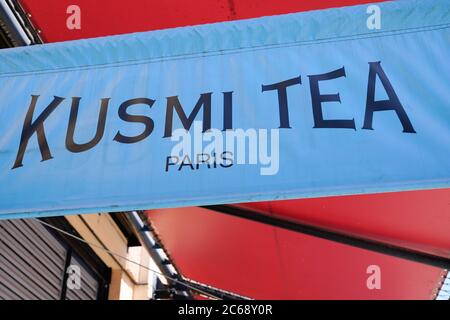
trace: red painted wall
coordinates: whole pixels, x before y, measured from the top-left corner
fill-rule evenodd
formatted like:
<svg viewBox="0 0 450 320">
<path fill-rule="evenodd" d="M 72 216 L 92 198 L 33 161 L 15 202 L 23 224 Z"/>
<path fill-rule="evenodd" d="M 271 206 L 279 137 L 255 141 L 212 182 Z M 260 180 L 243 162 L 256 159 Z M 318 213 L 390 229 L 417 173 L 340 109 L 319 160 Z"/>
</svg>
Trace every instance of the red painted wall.
<svg viewBox="0 0 450 320">
<path fill-rule="evenodd" d="M 27 11 L 32 14 L 32 20 L 37 27 L 41 29 L 45 42 L 52 42 L 86 38 L 175 27 L 249 18 L 302 11 L 352 5 L 373 2 L 378 2 L 382 0 L 294 0 L 264 0 L 260 1 L 248 0 L 176 0 L 166 1 L 132 0 L 127 1 L 119 0 L 102 0 L 98 1 L 86 0 L 20 0 Z M 81 10 L 81 30 L 68 30 L 66 26 L 67 15 L 66 10 L 69 5 L 78 5 Z"/>
<path fill-rule="evenodd" d="M 180 269 L 183 275 L 191 279 L 257 299 L 433 299 L 444 271 L 439 269 L 320 239 L 203 209 L 196 207 L 175 209 L 153 210 L 148 215 L 174 262 Z M 366 283 L 369 276 L 366 272 L 369 265 L 378 265 L 381 271 L 381 290 L 368 290 Z"/>
</svg>

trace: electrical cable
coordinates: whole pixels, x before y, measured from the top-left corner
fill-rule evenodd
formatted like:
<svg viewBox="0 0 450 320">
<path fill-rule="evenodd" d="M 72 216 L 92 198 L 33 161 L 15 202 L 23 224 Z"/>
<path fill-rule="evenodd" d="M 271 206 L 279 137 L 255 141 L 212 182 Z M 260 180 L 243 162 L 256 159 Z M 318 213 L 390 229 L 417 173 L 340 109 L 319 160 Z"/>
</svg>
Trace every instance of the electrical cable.
<svg viewBox="0 0 450 320">
<path fill-rule="evenodd" d="M 170 280 L 188 288 L 194 291 L 202 294 L 214 299 L 221 300 L 221 298 L 210 293 L 202 290 L 196 287 L 178 279 L 164 275 L 161 271 L 154 270 L 149 267 L 137 262 L 130 259 L 122 255 L 112 251 L 100 245 L 89 242 L 84 239 L 52 225 L 39 219 L 35 219 L 40 223 L 46 226 L 66 235 L 77 240 L 87 244 L 91 246 L 102 250 L 112 255 L 116 256 L 148 270 L 164 277 Z"/>
</svg>

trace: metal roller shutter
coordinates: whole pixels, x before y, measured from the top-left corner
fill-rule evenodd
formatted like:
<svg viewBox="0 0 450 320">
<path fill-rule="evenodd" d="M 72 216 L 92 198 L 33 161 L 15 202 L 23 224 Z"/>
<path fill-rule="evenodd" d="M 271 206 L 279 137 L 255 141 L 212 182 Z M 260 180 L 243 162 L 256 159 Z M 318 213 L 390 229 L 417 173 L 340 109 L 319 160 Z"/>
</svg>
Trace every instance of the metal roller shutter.
<svg viewBox="0 0 450 320">
<path fill-rule="evenodd" d="M 92 300 L 106 297 L 108 274 L 105 275 L 106 266 L 102 265 L 97 268 L 95 264 L 86 262 L 84 258 L 92 252 L 86 253 L 87 247 L 78 246 L 50 230 L 34 219 L 25 220 L 0 220 L 0 300 L 6 300 L 28 299 L 37 300 L 45 299 Z M 67 268 L 73 264 L 79 267 L 81 278 L 81 287 L 77 289 L 67 288 Z M 63 218 L 58 218 L 59 226 L 64 225 Z"/>
</svg>

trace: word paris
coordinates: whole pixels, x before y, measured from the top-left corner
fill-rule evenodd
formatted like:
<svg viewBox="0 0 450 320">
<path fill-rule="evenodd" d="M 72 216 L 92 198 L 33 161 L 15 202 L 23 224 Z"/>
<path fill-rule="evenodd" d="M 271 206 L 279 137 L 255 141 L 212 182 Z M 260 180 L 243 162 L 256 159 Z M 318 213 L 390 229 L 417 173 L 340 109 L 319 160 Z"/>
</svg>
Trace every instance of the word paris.
<svg viewBox="0 0 450 320">
<path fill-rule="evenodd" d="M 380 62 L 369 62 L 369 70 L 366 103 L 364 121 L 362 129 L 372 130 L 373 112 L 390 110 L 394 111 L 402 125 L 404 133 L 415 133 L 413 126 L 382 67 Z M 12 169 L 23 166 L 23 160 L 28 143 L 31 137 L 36 133 L 42 160 L 45 161 L 53 158 L 46 138 L 44 124 L 54 110 L 61 105 L 65 98 L 56 96 L 50 104 L 37 116 L 33 114 L 40 96 L 32 95 L 30 104 L 24 120 L 18 152 Z M 308 75 L 309 81 L 314 121 L 314 128 L 347 128 L 356 129 L 355 119 L 324 119 L 322 109 L 322 103 L 335 101 L 340 102 L 340 94 L 321 94 L 319 87 L 320 82 L 334 79 L 346 76 L 345 67 L 324 74 Z M 173 131 L 173 119 L 175 110 L 184 128 L 189 130 L 200 110 L 203 109 L 203 133 L 211 129 L 211 93 L 202 93 L 191 113 L 187 116 L 177 96 L 167 97 L 164 133 L 163 138 L 171 138 Z M 74 153 L 84 152 L 96 146 L 102 139 L 104 132 L 107 112 L 110 98 L 101 98 L 99 113 L 95 135 L 90 141 L 83 143 L 74 142 L 74 137 L 81 97 L 72 97 L 69 119 L 65 141 L 65 146 L 68 151 Z M 156 101 L 149 98 L 134 98 L 125 101 L 118 107 L 118 116 L 122 121 L 130 123 L 139 123 L 144 125 L 144 129 L 139 135 L 127 136 L 118 131 L 112 140 L 119 143 L 130 144 L 139 142 L 146 138 L 153 132 L 154 122 L 150 117 L 142 115 L 132 115 L 126 111 L 131 105 L 143 104 L 151 108 Z M 262 86 L 262 92 L 277 91 L 278 99 L 279 128 L 290 129 L 287 92 L 288 87 L 302 84 L 300 76 L 280 82 Z M 232 91 L 223 93 L 223 130 L 232 130 Z M 389 99 L 385 100 L 375 101 L 375 86 L 377 77 L 379 78 Z"/>
</svg>

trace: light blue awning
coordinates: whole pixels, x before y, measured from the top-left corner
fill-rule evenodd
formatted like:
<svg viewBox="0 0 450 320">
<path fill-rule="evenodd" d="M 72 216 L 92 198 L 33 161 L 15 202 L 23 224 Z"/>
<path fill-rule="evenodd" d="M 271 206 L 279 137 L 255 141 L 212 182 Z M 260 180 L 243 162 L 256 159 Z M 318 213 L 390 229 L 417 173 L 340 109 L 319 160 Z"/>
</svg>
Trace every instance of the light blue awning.
<svg viewBox="0 0 450 320">
<path fill-rule="evenodd" d="M 367 5 L 108 37 L 0 50 L 0 218 L 10 218 L 106 211 L 114 211 L 283 199 L 450 187 L 450 4 L 448 0 L 412 0 L 381 3 L 381 30 L 367 28 Z M 200 132 L 209 129 L 203 136 L 211 138 L 203 146 L 210 144 L 220 134 L 245 132 L 247 141 L 254 139 L 254 145 L 243 149 L 257 158 L 253 163 L 248 159 L 238 165 L 239 148 L 223 149 L 224 154 L 212 149 L 195 148 L 195 122 L 200 120 Z M 191 133 L 192 154 L 189 158 L 172 156 L 174 131 L 184 127 Z M 205 157 L 212 161 L 223 157 L 224 163 L 205 163 Z"/>
</svg>

